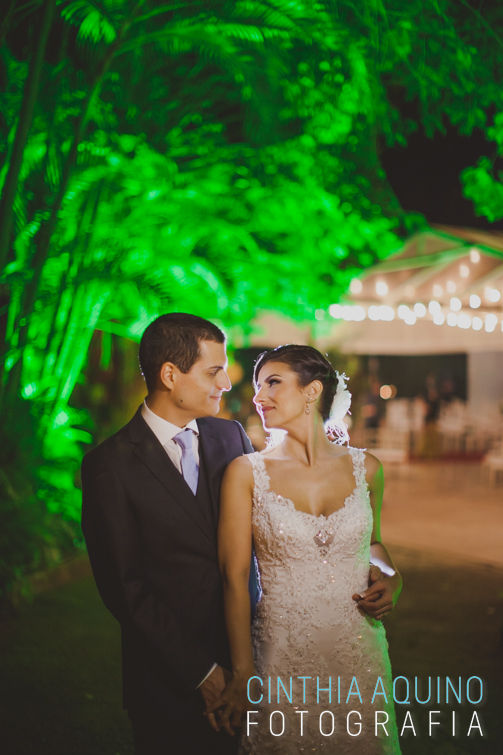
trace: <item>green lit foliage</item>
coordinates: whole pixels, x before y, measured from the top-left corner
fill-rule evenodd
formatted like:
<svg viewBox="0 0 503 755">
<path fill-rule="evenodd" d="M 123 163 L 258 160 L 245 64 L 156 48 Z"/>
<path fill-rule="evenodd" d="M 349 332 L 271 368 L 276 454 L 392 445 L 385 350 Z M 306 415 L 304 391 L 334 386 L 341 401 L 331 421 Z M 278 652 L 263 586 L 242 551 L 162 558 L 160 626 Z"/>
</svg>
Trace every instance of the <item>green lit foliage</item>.
<svg viewBox="0 0 503 755">
<path fill-rule="evenodd" d="M 42 569 L 58 561 L 76 546 L 76 532 L 72 522 L 78 502 L 74 476 L 75 460 L 58 453 L 55 446 L 53 452 L 49 449 L 45 459 L 41 453 L 41 447 L 37 440 L 39 432 L 33 404 L 25 400 L 17 403 L 15 422 L 0 426 L 0 615 L 13 601 L 30 596 L 30 587 L 26 577 L 26 570 Z M 66 516 L 53 516 L 56 510 Z"/>
<path fill-rule="evenodd" d="M 486 218 L 491 222 L 503 220 L 503 172 L 502 168 L 503 148 L 503 113 L 499 113 L 495 116 L 493 126 L 487 130 L 488 137 L 497 145 L 492 157 L 485 156 L 479 159 L 477 165 L 464 170 L 462 175 L 465 195 L 473 201 L 477 214 Z"/>
<path fill-rule="evenodd" d="M 416 219 L 403 214 L 379 164 L 382 146 L 403 143 L 420 122 L 429 134 L 451 123 L 464 133 L 485 126 L 489 109 L 501 110 L 500 44 L 486 27 L 495 25 L 465 4 L 430 0 L 352 1 L 230 0 L 164 3 L 147 0 L 42 0 L 24 5 L 12 3 L 0 31 L 5 39 L 0 61 L 6 85 L 1 96 L 3 162 L 1 166 L 0 239 L 2 326 L 5 337 L 0 412 L 6 426 L 16 421 L 19 404 L 30 406 L 36 429 L 34 440 L 42 462 L 32 483 L 49 510 L 77 520 L 80 502 L 73 482 L 84 443 L 91 440 L 89 419 L 69 405 L 77 382 L 83 378 L 90 342 L 96 330 L 136 339 L 152 316 L 169 309 L 188 310 L 247 332 L 257 308 L 276 309 L 302 321 L 340 297 L 354 273 L 392 252 Z"/>
</svg>

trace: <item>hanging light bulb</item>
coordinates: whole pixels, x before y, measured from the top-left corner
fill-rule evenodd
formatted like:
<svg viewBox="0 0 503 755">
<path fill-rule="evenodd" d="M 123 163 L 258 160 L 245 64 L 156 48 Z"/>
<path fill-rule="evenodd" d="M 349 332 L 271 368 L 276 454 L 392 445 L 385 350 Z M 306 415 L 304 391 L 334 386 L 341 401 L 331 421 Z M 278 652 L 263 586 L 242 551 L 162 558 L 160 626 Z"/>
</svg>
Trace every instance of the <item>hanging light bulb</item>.
<svg viewBox="0 0 503 755">
<path fill-rule="evenodd" d="M 485 330 L 489 333 L 494 331 L 496 327 L 498 320 L 497 316 L 494 313 L 490 313 L 485 316 Z"/>
<path fill-rule="evenodd" d="M 413 310 L 416 315 L 416 316 L 420 318 L 425 316 L 427 310 L 424 304 L 420 302 L 418 302 L 414 304 Z"/>
<path fill-rule="evenodd" d="M 468 278 L 470 273 L 470 271 L 469 267 L 465 264 L 461 264 L 459 267 L 459 273 L 462 278 Z"/>
<path fill-rule="evenodd" d="M 339 303 L 334 303 L 329 306 L 329 313 L 334 319 L 338 319 L 342 317 L 342 307 Z"/>
<path fill-rule="evenodd" d="M 501 294 L 499 290 L 495 288 L 490 287 L 486 287 L 484 293 L 486 299 L 491 303 L 496 303 L 501 299 Z"/>
<path fill-rule="evenodd" d="M 450 300 L 450 307 L 453 312 L 458 312 L 460 311 L 462 307 L 462 303 L 460 299 L 456 297 L 452 297 Z"/>
</svg>

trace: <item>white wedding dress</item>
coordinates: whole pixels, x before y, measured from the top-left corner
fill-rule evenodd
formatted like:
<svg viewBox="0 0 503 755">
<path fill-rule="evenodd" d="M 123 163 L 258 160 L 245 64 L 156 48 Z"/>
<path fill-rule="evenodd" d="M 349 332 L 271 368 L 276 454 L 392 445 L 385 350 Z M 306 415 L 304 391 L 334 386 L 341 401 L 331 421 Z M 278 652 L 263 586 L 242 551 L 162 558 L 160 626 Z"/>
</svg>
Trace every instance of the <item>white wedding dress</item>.
<svg viewBox="0 0 503 755">
<path fill-rule="evenodd" d="M 253 622 L 252 631 L 257 676 L 261 677 L 263 700 L 259 703 L 248 703 L 250 726 L 244 725 L 240 751 L 254 755 L 308 753 L 400 754 L 392 699 L 391 672 L 385 631 L 381 622 L 371 619 L 358 609 L 351 596 L 366 589 L 368 582 L 372 512 L 365 475 L 364 450 L 350 448 L 356 487 L 341 507 L 326 518 L 297 510 L 292 501 L 272 491 L 263 454 L 254 453 L 247 456 L 253 466 L 254 486 L 252 522 L 255 552 L 258 560 L 263 595 Z M 389 720 L 375 732 L 375 710 L 380 721 Z M 252 700 L 259 701 L 260 692 L 253 692 Z M 278 676 L 283 686 L 278 692 Z M 317 676 L 320 690 L 317 702 Z M 301 737 L 300 718 L 304 726 Z"/>
</svg>

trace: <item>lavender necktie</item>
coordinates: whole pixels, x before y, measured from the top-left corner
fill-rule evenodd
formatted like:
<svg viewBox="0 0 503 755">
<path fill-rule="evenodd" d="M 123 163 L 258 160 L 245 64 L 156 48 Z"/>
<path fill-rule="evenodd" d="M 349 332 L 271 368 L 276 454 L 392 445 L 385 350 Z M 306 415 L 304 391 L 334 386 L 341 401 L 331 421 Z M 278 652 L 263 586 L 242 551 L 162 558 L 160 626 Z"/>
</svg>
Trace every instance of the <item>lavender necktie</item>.
<svg viewBox="0 0 503 755">
<path fill-rule="evenodd" d="M 181 468 L 182 466 L 182 475 L 194 494 L 195 494 L 197 489 L 199 468 L 194 455 L 193 448 L 193 430 L 186 428 L 172 438 L 180 447 L 182 451 Z"/>
</svg>

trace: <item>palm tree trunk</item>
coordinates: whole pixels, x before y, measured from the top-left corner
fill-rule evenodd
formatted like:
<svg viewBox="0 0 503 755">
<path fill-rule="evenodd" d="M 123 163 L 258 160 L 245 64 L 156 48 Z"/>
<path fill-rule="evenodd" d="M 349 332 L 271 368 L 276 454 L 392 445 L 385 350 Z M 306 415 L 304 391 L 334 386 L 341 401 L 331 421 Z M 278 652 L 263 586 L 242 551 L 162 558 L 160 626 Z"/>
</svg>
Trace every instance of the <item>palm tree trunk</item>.
<svg viewBox="0 0 503 755">
<path fill-rule="evenodd" d="M 0 270 L 3 269 L 8 259 L 13 219 L 13 205 L 16 193 L 19 175 L 22 163 L 22 159 L 33 117 L 33 112 L 39 89 L 40 79 L 45 52 L 55 10 L 56 0 L 47 0 L 41 24 L 36 47 L 31 63 L 25 87 L 22 104 L 11 156 L 0 203 Z"/>
<path fill-rule="evenodd" d="M 100 65 L 91 88 L 86 99 L 80 116 L 76 124 L 75 133 L 63 170 L 59 189 L 52 206 L 48 220 L 40 229 L 34 240 L 35 252 L 31 262 L 32 276 L 24 290 L 17 325 L 18 334 L 17 351 L 17 359 L 4 382 L 3 391 L 0 397 L 0 409 L 13 402 L 18 392 L 21 379 L 23 350 L 28 340 L 29 317 L 34 305 L 43 268 L 48 256 L 50 243 L 57 224 L 59 212 L 77 159 L 78 149 L 84 135 L 92 105 L 99 92 L 104 78 L 115 56 L 119 50 L 125 35 L 145 1 L 139 0 L 129 17 L 125 19 L 114 42 L 109 48 Z"/>
<path fill-rule="evenodd" d="M 61 345 L 65 337 L 66 327 L 57 326 L 56 323 L 61 314 L 60 310 L 63 305 L 64 297 L 68 295 L 68 291 L 74 291 L 77 274 L 84 259 L 86 250 L 91 244 L 98 214 L 98 210 L 103 191 L 101 186 L 95 193 L 89 197 L 82 212 L 81 233 L 78 244 L 74 250 L 66 270 L 61 277 L 58 294 L 55 301 L 47 337 L 46 348 L 47 356 L 42 367 L 42 371 L 45 376 L 49 375 L 59 357 Z"/>
</svg>

